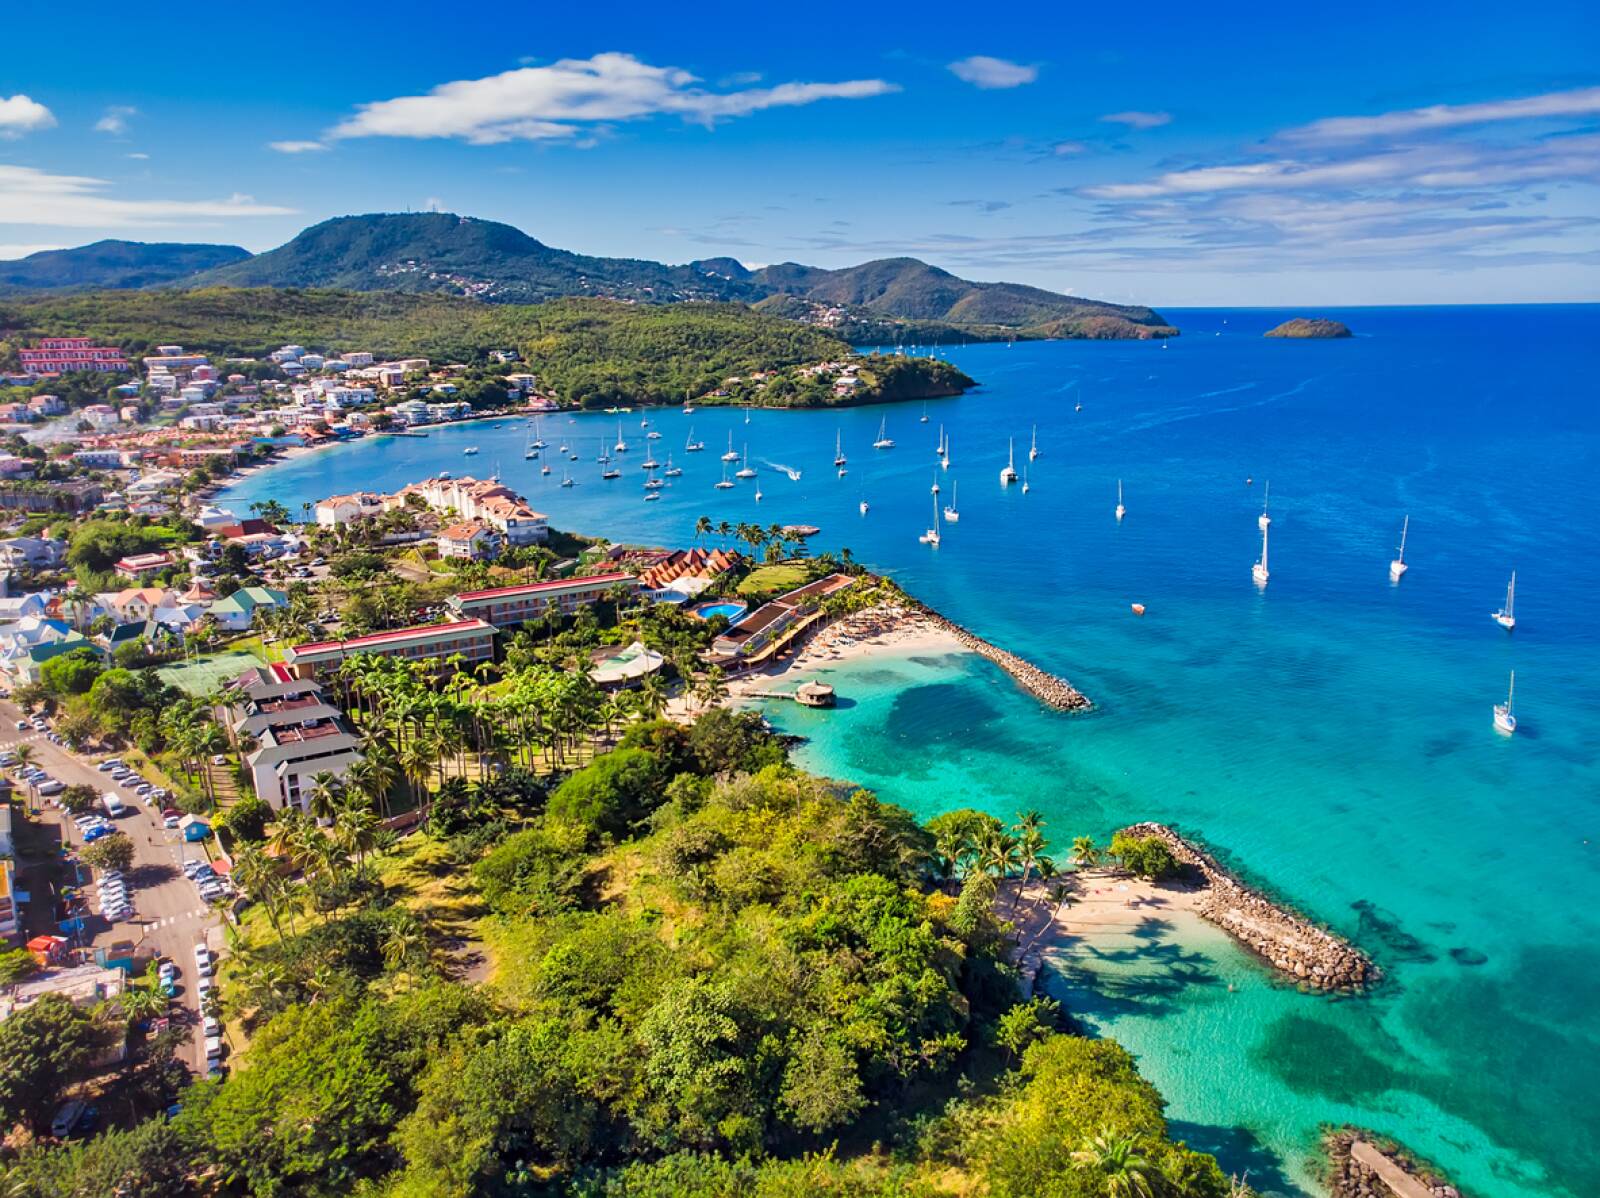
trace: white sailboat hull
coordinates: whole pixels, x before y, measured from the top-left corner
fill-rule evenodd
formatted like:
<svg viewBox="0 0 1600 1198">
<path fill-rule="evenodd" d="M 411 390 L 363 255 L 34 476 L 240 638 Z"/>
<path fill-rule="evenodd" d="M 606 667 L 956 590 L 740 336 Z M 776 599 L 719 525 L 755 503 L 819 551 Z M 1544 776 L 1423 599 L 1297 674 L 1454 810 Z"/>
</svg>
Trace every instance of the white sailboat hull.
<svg viewBox="0 0 1600 1198">
<path fill-rule="evenodd" d="M 1390 577 L 1394 581 L 1399 581 L 1401 577 L 1405 574 L 1408 568 L 1407 564 L 1399 560 L 1395 560 L 1390 563 L 1389 570 Z"/>
<path fill-rule="evenodd" d="M 1492 619 L 1500 626 L 1508 631 L 1513 630 L 1516 624 L 1515 617 L 1502 611 L 1493 614 Z"/>
<path fill-rule="evenodd" d="M 1497 705 L 1494 709 L 1493 722 L 1495 729 L 1505 735 L 1511 735 L 1516 731 L 1517 723 L 1516 716 L 1509 711 L 1504 705 Z"/>
</svg>

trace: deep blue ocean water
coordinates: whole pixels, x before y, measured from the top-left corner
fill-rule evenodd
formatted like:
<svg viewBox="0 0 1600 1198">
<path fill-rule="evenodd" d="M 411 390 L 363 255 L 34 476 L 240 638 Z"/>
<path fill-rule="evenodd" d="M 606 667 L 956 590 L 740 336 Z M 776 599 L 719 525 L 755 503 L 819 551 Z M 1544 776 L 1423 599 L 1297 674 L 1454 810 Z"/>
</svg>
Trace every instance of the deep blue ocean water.
<svg viewBox="0 0 1600 1198">
<path fill-rule="evenodd" d="M 1314 1191 L 1312 1152 L 1319 1123 L 1352 1120 L 1397 1136 L 1483 1197 L 1600 1194 L 1600 551 L 1600 306 L 1335 310 L 1359 334 L 1352 341 L 1270 342 L 1259 334 L 1293 312 L 1192 310 L 1172 313 L 1185 335 L 1169 343 L 1016 343 L 942 350 L 983 384 L 961 399 L 906 405 L 818 413 L 650 412 L 658 456 L 686 467 L 659 503 L 645 504 L 637 464 L 608 484 L 593 457 L 618 435 L 616 416 L 546 420 L 545 439 L 580 447 L 571 490 L 522 461 L 524 422 L 478 423 L 332 449 L 251 477 L 223 498 L 235 507 L 270 496 L 291 505 L 356 488 L 391 489 L 440 469 L 485 475 L 497 468 L 559 526 L 647 543 L 688 543 L 695 517 L 819 524 L 818 546 L 846 546 L 958 621 L 1072 679 L 1098 703 L 1087 718 L 1046 713 L 974 657 L 877 659 L 835 672 L 846 704 L 828 714 L 775 705 L 774 720 L 809 736 L 804 764 L 866 785 L 924 815 L 957 805 L 1043 810 L 1059 844 L 1139 818 L 1165 819 L 1205 839 L 1248 874 L 1369 947 L 1391 979 L 1373 998 L 1336 1001 L 1286 989 L 1209 928 L 1157 927 L 1120 950 L 1065 962 L 1051 984 L 1085 1022 L 1124 1041 L 1167 1097 L 1176 1129 L 1270 1192 Z M 936 552 L 916 542 L 929 520 L 939 424 L 952 436 L 941 504 L 958 482 L 961 517 Z M 729 433 L 761 468 L 760 489 L 713 490 Z M 997 485 L 1011 436 L 1021 465 L 1035 423 L 1041 451 L 1026 494 Z M 1271 479 L 1271 581 L 1264 594 L 1251 584 L 1263 487 Z M 1520 728 L 1514 739 L 1494 734 L 1490 715 L 1515 667 Z M 1518 629 L 1508 636 L 1489 619 L 1516 569 Z M 1386 569 L 1407 514 L 1409 574 L 1392 585 Z M 646 455 L 638 411 L 623 419 L 633 464 Z M 851 461 L 843 480 L 830 467 L 836 430 Z M 885 417 L 894 450 L 868 448 Z M 683 454 L 689 424 L 708 450 Z M 1129 513 L 1113 520 L 1119 476 Z"/>
</svg>

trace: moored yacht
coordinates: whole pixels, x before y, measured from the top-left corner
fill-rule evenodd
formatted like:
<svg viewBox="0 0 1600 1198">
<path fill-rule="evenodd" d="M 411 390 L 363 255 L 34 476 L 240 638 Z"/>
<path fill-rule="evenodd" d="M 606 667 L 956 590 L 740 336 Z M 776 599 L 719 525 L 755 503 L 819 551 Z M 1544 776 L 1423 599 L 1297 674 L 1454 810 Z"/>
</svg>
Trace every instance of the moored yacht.
<svg viewBox="0 0 1600 1198">
<path fill-rule="evenodd" d="M 621 453 L 627 452 L 628 448 L 627 443 L 623 437 L 621 421 L 618 422 L 618 439 L 614 447 L 614 452 Z"/>
<path fill-rule="evenodd" d="M 933 525 L 924 532 L 919 538 L 919 542 L 935 548 L 939 546 L 941 539 L 939 524 L 940 513 L 936 499 L 933 506 Z"/>
<path fill-rule="evenodd" d="M 704 442 L 695 440 L 693 436 L 693 429 L 691 425 L 686 441 L 685 448 L 685 452 L 698 452 L 704 450 Z"/>
<path fill-rule="evenodd" d="M 666 467 L 663 472 L 664 477 L 677 477 L 683 474 L 682 468 L 679 468 L 673 465 L 671 453 L 669 452 Z"/>
<path fill-rule="evenodd" d="M 1513 734 L 1517 727 L 1517 719 L 1514 712 L 1514 688 L 1515 674 L 1513 669 L 1510 675 L 1507 698 L 1505 703 L 1495 705 L 1493 712 L 1493 721 L 1495 729 L 1507 735 Z"/>
<path fill-rule="evenodd" d="M 1124 518 L 1126 510 L 1123 500 L 1123 491 L 1122 480 L 1119 479 L 1117 485 L 1118 499 L 1114 514 L 1116 520 L 1120 521 Z"/>
<path fill-rule="evenodd" d="M 1491 615 L 1495 622 L 1508 631 L 1513 630 L 1516 624 L 1514 612 L 1515 589 L 1516 575 L 1513 570 L 1508 586 L 1503 607 Z"/>
<path fill-rule="evenodd" d="M 1262 526 L 1262 550 L 1259 560 L 1252 566 L 1252 577 L 1257 586 L 1264 587 L 1267 583 L 1270 576 L 1268 568 L 1268 540 L 1269 532 L 1267 526 Z"/>
<path fill-rule="evenodd" d="M 881 420 L 879 433 L 873 444 L 873 448 L 878 449 L 885 449 L 894 447 L 895 443 L 892 439 L 887 436 L 886 429 L 886 416 Z"/>
<path fill-rule="evenodd" d="M 842 432 L 836 430 L 836 452 L 833 464 L 837 467 L 845 467 L 847 459 L 842 450 Z"/>
<path fill-rule="evenodd" d="M 1037 447 L 1037 425 L 1032 426 L 1032 437 L 1028 457 L 1029 461 L 1035 461 L 1039 455 L 1039 451 Z"/>
<path fill-rule="evenodd" d="M 1008 441 L 1008 464 L 1000 471 L 999 480 L 1002 486 L 1007 486 L 1016 481 L 1018 477 L 1014 464 L 1014 441 Z"/>
<path fill-rule="evenodd" d="M 950 523 L 959 522 L 959 512 L 957 506 L 958 484 L 953 481 L 951 499 L 943 510 L 943 515 L 946 522 Z"/>
<path fill-rule="evenodd" d="M 1398 582 L 1405 573 L 1408 567 L 1404 559 L 1404 555 L 1409 523 L 1409 514 L 1403 518 L 1402 532 L 1397 552 L 1397 557 L 1390 562 L 1389 571 L 1391 580 Z"/>
<path fill-rule="evenodd" d="M 721 480 L 715 484 L 715 489 L 731 489 L 737 485 L 727 477 L 727 467 L 724 463 L 722 476 Z"/>
<path fill-rule="evenodd" d="M 742 466 L 736 473 L 737 478 L 749 479 L 757 477 L 757 471 L 749 466 L 748 461 L 748 447 L 745 446 Z"/>
<path fill-rule="evenodd" d="M 732 434 L 730 429 L 728 436 L 728 450 L 721 456 L 721 460 L 725 462 L 732 462 L 740 460 L 738 452 L 733 449 L 732 442 Z"/>
</svg>

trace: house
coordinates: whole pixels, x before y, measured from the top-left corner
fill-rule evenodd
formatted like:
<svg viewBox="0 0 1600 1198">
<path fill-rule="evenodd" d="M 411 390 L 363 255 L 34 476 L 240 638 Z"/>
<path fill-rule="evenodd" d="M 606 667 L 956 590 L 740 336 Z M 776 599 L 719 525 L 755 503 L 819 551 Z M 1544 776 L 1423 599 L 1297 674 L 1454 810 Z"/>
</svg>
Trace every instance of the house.
<svg viewBox="0 0 1600 1198">
<path fill-rule="evenodd" d="M 501 548 L 501 537 L 479 521 L 465 521 L 445 527 L 435 540 L 440 556 L 446 558 L 476 561 L 491 560 L 499 555 Z"/>
<path fill-rule="evenodd" d="M 120 347 L 96 346 L 91 337 L 55 337 L 42 339 L 36 347 L 17 350 L 24 370 L 37 375 L 84 371 L 97 372 L 125 372 L 130 368 Z"/>
<path fill-rule="evenodd" d="M 30 476 L 35 472 L 36 464 L 33 460 L 8 453 L 0 452 L 0 478 L 13 479 Z"/>
<path fill-rule="evenodd" d="M 78 414 L 81 420 L 85 421 L 98 431 L 110 429 L 120 424 L 120 417 L 117 409 L 108 404 L 99 403 L 88 405 L 81 409 Z"/>
<path fill-rule="evenodd" d="M 20 682 L 38 682 L 43 664 L 56 656 L 84 648 L 94 648 L 93 644 L 79 632 L 60 620 L 36 616 L 30 616 L 0 628 L 0 668 Z"/>
<path fill-rule="evenodd" d="M 0 563 L 12 569 L 54 569 L 63 565 L 66 559 L 67 544 L 65 540 L 26 536 L 0 540 Z"/>
<path fill-rule="evenodd" d="M 482 619 L 471 618 L 450 623 L 412 627 L 373 634 L 342 641 L 326 641 L 291 647 L 285 653 L 285 661 L 299 678 L 311 677 L 333 671 L 346 657 L 360 653 L 370 653 L 409 660 L 441 663 L 460 654 L 467 666 L 492 659 L 495 627 Z"/>
<path fill-rule="evenodd" d="M 158 607 L 170 605 L 172 592 L 164 588 L 154 587 L 141 587 L 126 589 L 101 596 L 101 601 L 108 614 L 119 623 L 148 620 L 153 617 Z"/>
<path fill-rule="evenodd" d="M 384 495 L 372 492 L 358 492 L 349 494 L 330 496 L 318 502 L 315 506 L 314 512 L 316 523 L 321 527 L 333 527 L 351 523 L 359 519 L 376 517 L 385 510 Z"/>
<path fill-rule="evenodd" d="M 38 415 L 45 417 L 64 414 L 67 410 L 67 405 L 60 397 L 50 394 L 42 394 L 33 397 L 27 401 L 28 407 Z"/>
<path fill-rule="evenodd" d="M 288 607 L 288 596 L 283 592 L 263 587 L 251 586 L 242 588 L 226 598 L 212 602 L 209 607 L 209 613 L 221 627 L 230 631 L 244 631 L 254 626 L 258 612 L 271 612 Z"/>
<path fill-rule="evenodd" d="M 603 601 L 613 587 L 622 586 L 631 593 L 637 591 L 638 583 L 632 575 L 620 571 L 580 578 L 549 581 L 464 592 L 448 599 L 447 604 L 455 614 L 464 619 L 475 618 L 486 621 L 498 628 L 514 627 L 543 617 L 548 606 L 552 604 L 565 616 L 570 616 L 580 608 Z"/>
<path fill-rule="evenodd" d="M 153 552 L 128 556 L 116 561 L 114 568 L 116 573 L 125 577 L 137 580 L 153 575 L 174 565 L 174 560 L 171 554 L 166 552 Z"/>
<path fill-rule="evenodd" d="M 24 595 L 0 597 L 0 625 L 12 623 L 31 617 L 43 617 L 46 613 L 47 605 L 43 595 L 36 593 L 22 594 Z"/>
</svg>

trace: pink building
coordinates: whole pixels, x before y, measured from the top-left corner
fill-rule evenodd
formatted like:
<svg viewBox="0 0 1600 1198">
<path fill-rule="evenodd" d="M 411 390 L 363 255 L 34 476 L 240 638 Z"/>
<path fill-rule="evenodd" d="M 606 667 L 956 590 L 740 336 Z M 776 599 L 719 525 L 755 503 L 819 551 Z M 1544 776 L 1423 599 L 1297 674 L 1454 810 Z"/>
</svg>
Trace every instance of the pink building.
<svg viewBox="0 0 1600 1198">
<path fill-rule="evenodd" d="M 94 345 L 92 337 L 59 337 L 42 339 L 36 347 L 18 351 L 24 369 L 33 374 L 56 374 L 75 371 L 112 372 L 124 372 L 130 370 L 121 348 Z"/>
</svg>

